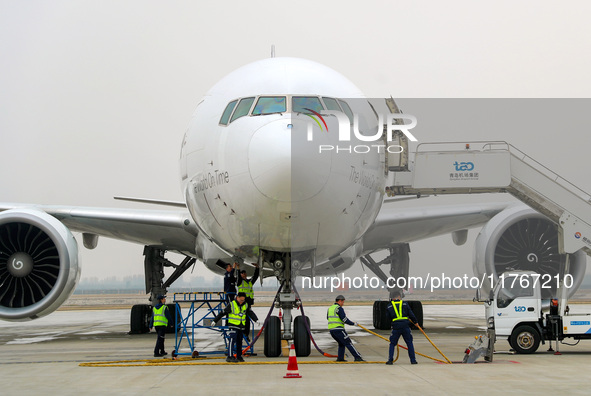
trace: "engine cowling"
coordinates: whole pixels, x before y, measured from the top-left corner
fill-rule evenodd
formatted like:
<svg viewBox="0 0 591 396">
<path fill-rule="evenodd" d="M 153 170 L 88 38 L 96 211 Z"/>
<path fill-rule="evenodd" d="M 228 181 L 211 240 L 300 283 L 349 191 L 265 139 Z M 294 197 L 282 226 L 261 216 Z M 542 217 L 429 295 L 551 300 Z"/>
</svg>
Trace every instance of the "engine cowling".
<svg viewBox="0 0 591 396">
<path fill-rule="evenodd" d="M 77 242 L 68 228 L 55 218 L 37 209 L 15 209 L 0 213 L 0 319 L 14 321 L 32 320 L 51 313 L 64 303 L 74 290 L 80 276 Z"/>
<path fill-rule="evenodd" d="M 495 216 L 481 229 L 474 246 L 473 267 L 475 275 L 481 279 L 490 280 L 489 275 L 493 275 L 494 285 L 498 281 L 499 275 L 507 271 L 526 270 L 537 272 L 541 275 L 540 281 L 551 279 L 542 286 L 542 298 L 551 298 L 556 297 L 557 283 L 555 276 L 563 273 L 566 261 L 566 255 L 558 253 L 558 226 L 542 214 L 530 208 L 522 206 L 517 206 L 506 209 Z M 575 293 L 583 280 L 586 268 L 586 255 L 582 250 L 570 256 L 569 271 L 573 278 L 573 283 L 569 290 L 569 297 Z M 483 285 L 483 293 L 489 293 L 491 289 L 491 284 L 485 281 Z"/>
</svg>

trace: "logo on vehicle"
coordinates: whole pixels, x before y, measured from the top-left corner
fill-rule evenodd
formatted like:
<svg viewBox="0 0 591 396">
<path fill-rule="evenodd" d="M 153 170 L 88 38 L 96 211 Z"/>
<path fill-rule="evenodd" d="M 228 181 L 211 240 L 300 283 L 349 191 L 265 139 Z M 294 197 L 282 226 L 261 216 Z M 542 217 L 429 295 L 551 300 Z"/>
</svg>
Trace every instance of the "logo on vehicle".
<svg viewBox="0 0 591 396">
<path fill-rule="evenodd" d="M 582 236 L 580 232 L 576 232 L 575 234 L 575 238 L 580 239 L 581 237 Z"/>
<path fill-rule="evenodd" d="M 514 308 L 516 313 L 517 312 L 524 312 L 526 311 L 526 307 L 524 306 L 516 306 Z"/>
<path fill-rule="evenodd" d="M 458 163 L 457 161 L 452 164 L 455 166 L 455 170 L 458 171 L 472 171 L 474 168 L 474 163 L 470 162 L 462 162 Z"/>
</svg>

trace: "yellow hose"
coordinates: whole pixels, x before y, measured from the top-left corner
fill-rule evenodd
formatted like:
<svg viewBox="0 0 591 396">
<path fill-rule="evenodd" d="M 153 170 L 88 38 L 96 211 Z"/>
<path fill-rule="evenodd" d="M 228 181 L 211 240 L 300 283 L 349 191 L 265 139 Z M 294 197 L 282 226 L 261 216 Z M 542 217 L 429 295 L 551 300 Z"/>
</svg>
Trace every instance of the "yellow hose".
<svg viewBox="0 0 591 396">
<path fill-rule="evenodd" d="M 442 355 L 447 361 L 444 361 L 415 351 L 416 354 L 429 359 L 448 364 L 452 364 L 453 363 L 446 358 L 440 350 L 436 347 L 435 347 Z M 390 342 L 390 340 L 374 332 L 359 324 L 358 325 L 358 326 L 371 334 L 372 334 L 389 342 Z M 405 349 L 409 349 L 405 347 L 400 345 L 397 345 L 397 347 L 401 347 Z M 435 346 L 432 342 L 430 343 L 434 346 Z M 422 333 L 426 336 L 424 332 Z M 397 354 L 397 359 L 398 357 L 398 352 Z M 428 336 L 427 339 L 429 339 Z"/>
<path fill-rule="evenodd" d="M 431 340 L 424 331 L 418 323 L 414 323 L 414 324 L 423 334 L 435 349 L 444 357 L 448 364 L 452 364 L 452 363 L 443 353 Z"/>
</svg>

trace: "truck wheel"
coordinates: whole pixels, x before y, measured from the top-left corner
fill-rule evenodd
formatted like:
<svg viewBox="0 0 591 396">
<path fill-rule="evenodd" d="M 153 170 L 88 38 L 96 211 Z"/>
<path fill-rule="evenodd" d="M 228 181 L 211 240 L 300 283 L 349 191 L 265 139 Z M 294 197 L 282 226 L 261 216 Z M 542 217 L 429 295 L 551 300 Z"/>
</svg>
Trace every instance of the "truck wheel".
<svg viewBox="0 0 591 396">
<path fill-rule="evenodd" d="M 509 344 L 511 349 L 514 350 L 515 350 L 515 347 L 513 343 L 512 342 L 512 337 L 509 337 L 508 340 L 507 340 Z"/>
<path fill-rule="evenodd" d="M 533 327 L 529 325 L 523 325 L 516 328 L 512 333 L 510 343 L 514 348 L 517 353 L 524 354 L 529 354 L 533 353 L 538 349 L 540 341 L 540 335 L 537 330 Z"/>
</svg>

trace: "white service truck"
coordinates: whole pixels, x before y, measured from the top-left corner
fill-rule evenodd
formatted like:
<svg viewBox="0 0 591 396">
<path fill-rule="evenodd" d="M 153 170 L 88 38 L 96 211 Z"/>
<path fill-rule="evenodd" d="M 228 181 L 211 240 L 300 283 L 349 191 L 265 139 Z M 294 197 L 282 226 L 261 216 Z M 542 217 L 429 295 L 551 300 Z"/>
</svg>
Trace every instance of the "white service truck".
<svg viewBox="0 0 591 396">
<path fill-rule="evenodd" d="M 563 298 L 542 300 L 541 288 L 549 286 L 549 282 L 556 282 L 558 278 L 546 279 L 541 275 L 531 271 L 516 271 L 503 274 L 493 289 L 488 299 L 483 301 L 478 294 L 477 299 L 485 303 L 486 314 L 489 337 L 499 339 L 505 338 L 516 352 L 526 354 L 533 353 L 538 349 L 540 342 L 551 341 L 561 341 L 566 338 L 581 339 L 591 339 L 591 314 L 570 314 L 566 299 L 566 292 L 561 292 Z M 568 273 L 559 289 L 559 293 L 567 287 L 569 283 Z"/>
</svg>

